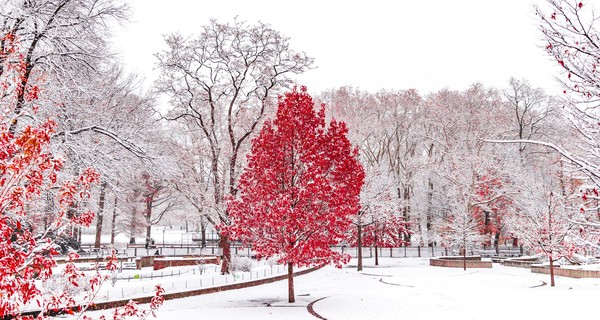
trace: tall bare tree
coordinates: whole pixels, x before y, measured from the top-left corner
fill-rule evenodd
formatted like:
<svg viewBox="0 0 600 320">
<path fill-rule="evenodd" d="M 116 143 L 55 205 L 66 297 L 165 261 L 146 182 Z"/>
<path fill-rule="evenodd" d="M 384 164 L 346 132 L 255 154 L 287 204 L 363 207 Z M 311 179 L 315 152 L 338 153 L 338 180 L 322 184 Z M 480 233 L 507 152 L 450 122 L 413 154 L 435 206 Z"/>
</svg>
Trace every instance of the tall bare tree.
<svg viewBox="0 0 600 320">
<path fill-rule="evenodd" d="M 28 89 L 33 87 L 41 79 L 50 80 L 57 83 L 76 83 L 80 78 L 82 73 L 94 72 L 97 67 L 110 56 L 107 43 L 109 32 L 108 26 L 114 22 L 121 22 L 126 18 L 128 9 L 124 2 L 117 0 L 1 0 L 0 4 L 0 34 L 11 34 L 17 37 L 23 52 L 25 71 L 21 79 L 21 86 L 26 89 L 18 93 L 11 130 L 13 132 L 24 109 L 23 104 L 27 103 L 26 94 Z M 4 51 L 6 43 L 0 41 L 0 50 Z"/>
<path fill-rule="evenodd" d="M 261 124 L 264 117 L 272 108 L 279 91 L 290 84 L 290 75 L 302 73 L 313 65 L 313 59 L 304 54 L 291 49 L 287 38 L 266 24 L 260 23 L 252 25 L 236 20 L 231 24 L 212 20 L 199 35 L 188 38 L 176 33 L 168 35 L 165 39 L 168 49 L 156 55 L 161 76 L 156 83 L 157 90 L 170 96 L 171 110 L 164 117 L 170 120 L 184 122 L 186 127 L 191 121 L 208 149 L 209 182 L 213 198 L 209 204 L 217 214 L 212 220 L 220 224 L 228 224 L 228 214 L 225 209 L 224 200 L 226 195 L 235 196 L 237 192 L 236 185 L 239 174 L 240 156 L 245 153 L 252 135 Z M 221 273 L 229 273 L 229 238 L 221 236 L 220 246 L 223 250 L 224 260 Z"/>
</svg>

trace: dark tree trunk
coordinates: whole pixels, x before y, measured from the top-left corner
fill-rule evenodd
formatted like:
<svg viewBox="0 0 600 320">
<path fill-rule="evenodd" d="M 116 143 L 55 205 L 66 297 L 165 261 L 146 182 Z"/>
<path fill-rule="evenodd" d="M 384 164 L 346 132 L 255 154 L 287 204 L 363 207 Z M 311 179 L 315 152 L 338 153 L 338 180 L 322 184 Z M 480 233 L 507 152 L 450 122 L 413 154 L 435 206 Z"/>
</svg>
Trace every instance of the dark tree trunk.
<svg viewBox="0 0 600 320">
<path fill-rule="evenodd" d="M 411 194 L 410 186 L 408 185 L 404 188 L 403 193 L 403 199 L 406 204 L 403 209 L 403 213 L 404 221 L 408 222 L 410 221 L 411 209 L 410 204 L 411 198 Z M 406 242 L 410 242 L 411 240 L 411 234 L 407 232 L 403 234 L 403 237 Z M 410 230 L 410 225 L 406 225 L 407 230 Z"/>
<path fill-rule="evenodd" d="M 116 222 L 117 210 L 118 198 L 116 194 L 115 195 L 115 196 L 113 208 L 111 228 L 111 239 L 110 241 L 111 245 L 114 245 L 116 234 Z"/>
<path fill-rule="evenodd" d="M 378 255 L 379 255 L 378 253 L 379 249 L 377 245 L 375 247 L 375 264 L 376 266 L 380 265 L 378 263 Z"/>
<path fill-rule="evenodd" d="M 288 302 L 290 303 L 294 303 L 295 301 L 294 287 L 293 276 L 293 265 L 292 263 L 288 263 L 288 294 L 289 298 Z"/>
<path fill-rule="evenodd" d="M 146 226 L 146 241 L 151 241 L 152 237 L 151 235 L 152 219 L 152 209 L 153 197 L 151 196 L 147 196 L 145 200 L 145 204 L 146 206 L 145 210 Z"/>
<path fill-rule="evenodd" d="M 129 243 L 131 244 L 135 244 L 136 225 L 137 215 L 137 211 L 135 205 L 133 208 L 132 215 L 130 223 L 130 229 L 131 233 Z"/>
<path fill-rule="evenodd" d="M 230 274 L 229 265 L 231 259 L 231 255 L 230 240 L 227 235 L 219 234 L 220 239 L 219 242 L 219 247 L 222 248 L 222 257 L 221 274 Z"/>
<path fill-rule="evenodd" d="M 362 244 L 362 227 L 359 223 L 358 227 L 357 225 L 358 231 L 357 247 L 358 253 L 358 266 L 357 271 L 361 271 L 363 270 Z"/>
<path fill-rule="evenodd" d="M 427 203 L 428 204 L 426 220 L 426 224 L 428 237 L 428 243 L 432 245 L 433 244 L 432 235 L 433 212 L 432 208 L 433 204 L 432 201 L 433 197 L 434 185 L 430 177 L 429 176 L 428 181 Z"/>
<path fill-rule="evenodd" d="M 103 221 L 105 202 L 105 198 L 106 184 L 104 181 L 101 186 L 99 198 L 98 211 L 96 215 L 97 219 L 96 225 L 96 229 L 95 242 L 94 247 L 96 248 L 100 248 L 101 246 L 101 238 L 103 226 Z"/>
<path fill-rule="evenodd" d="M 500 232 L 496 232 L 495 235 L 494 240 L 494 244 L 496 255 L 499 255 L 499 246 Z"/>
<path fill-rule="evenodd" d="M 201 229 L 201 247 L 204 248 L 206 247 L 206 224 L 202 222 L 201 223 L 200 225 Z"/>
</svg>

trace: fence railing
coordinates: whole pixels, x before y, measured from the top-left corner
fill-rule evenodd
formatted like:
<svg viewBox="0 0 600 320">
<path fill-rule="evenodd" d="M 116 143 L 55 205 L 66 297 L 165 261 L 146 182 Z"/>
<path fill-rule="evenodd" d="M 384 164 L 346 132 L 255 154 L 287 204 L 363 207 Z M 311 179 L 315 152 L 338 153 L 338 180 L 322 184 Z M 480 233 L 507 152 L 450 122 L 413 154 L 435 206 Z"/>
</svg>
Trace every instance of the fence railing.
<svg viewBox="0 0 600 320">
<path fill-rule="evenodd" d="M 127 298 L 134 298 L 147 295 L 153 292 L 156 285 L 159 284 L 164 288 L 167 293 L 188 290 L 206 288 L 241 282 L 256 280 L 287 274 L 287 266 L 279 265 L 269 265 L 266 261 L 264 264 L 246 272 L 238 271 L 228 275 L 221 275 L 219 272 L 219 267 L 215 265 L 208 265 L 201 269 L 195 268 L 191 270 L 183 271 L 157 271 L 149 273 L 143 273 L 117 276 L 117 280 L 113 282 L 113 287 L 109 284 L 105 284 L 96 297 L 95 301 L 108 301 Z"/>
<path fill-rule="evenodd" d="M 402 246 L 404 247 L 390 248 L 377 248 L 378 257 L 390 257 L 394 258 L 411 257 L 422 257 L 427 258 L 432 257 L 452 255 L 459 255 L 462 251 L 458 248 L 450 248 L 434 246 Z M 521 247 L 515 246 L 500 246 L 498 255 L 494 248 L 478 247 L 472 247 L 468 249 L 467 254 L 470 255 L 480 255 L 488 257 L 495 256 L 507 256 L 505 257 L 519 256 L 523 253 Z M 334 249 L 339 252 L 348 254 L 354 258 L 358 257 L 358 248 L 354 247 L 335 247 Z M 362 247 L 362 256 L 365 258 L 371 258 L 375 256 L 375 247 Z"/>
<path fill-rule="evenodd" d="M 154 248 L 132 247 L 119 250 L 119 254 L 131 257 L 135 257 L 153 255 L 158 251 L 159 255 L 171 256 L 186 255 L 222 255 L 222 249 L 215 246 L 204 247 L 175 245 L 171 246 L 166 245 Z M 393 248 L 378 248 L 380 257 L 433 257 L 447 255 L 456 255 L 460 254 L 459 248 L 448 248 L 437 246 L 405 246 Z M 494 247 L 470 247 L 467 252 L 469 255 L 481 255 L 486 257 L 499 256 L 518 256 L 524 254 L 521 247 L 517 246 L 500 246 L 498 254 Z M 245 247 L 233 245 L 231 248 L 232 255 L 239 256 L 254 257 L 255 253 L 252 249 Z M 334 248 L 335 251 L 346 253 L 353 257 L 358 257 L 358 252 L 356 247 L 339 246 Z M 363 257 L 371 257 L 375 255 L 374 251 L 375 247 L 363 247 Z"/>
</svg>

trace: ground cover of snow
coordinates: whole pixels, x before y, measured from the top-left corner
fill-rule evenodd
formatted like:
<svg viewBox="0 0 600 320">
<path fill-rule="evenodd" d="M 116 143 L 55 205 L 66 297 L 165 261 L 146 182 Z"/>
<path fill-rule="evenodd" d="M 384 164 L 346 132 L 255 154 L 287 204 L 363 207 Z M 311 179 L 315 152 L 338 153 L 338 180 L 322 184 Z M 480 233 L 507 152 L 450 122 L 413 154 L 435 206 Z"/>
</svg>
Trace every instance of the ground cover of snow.
<svg viewBox="0 0 600 320">
<path fill-rule="evenodd" d="M 506 267 L 495 264 L 492 269 L 461 269 L 430 267 L 427 259 L 415 258 L 382 258 L 378 267 L 373 266 L 373 260 L 366 260 L 364 271 L 356 272 L 356 260 L 352 260 L 350 264 L 340 269 L 329 266 L 314 272 L 295 278 L 296 302 L 291 304 L 287 302 L 287 282 L 283 281 L 249 288 L 206 295 L 166 301 L 157 314 L 159 319 L 318 319 L 309 313 L 307 307 L 312 301 L 315 312 L 327 319 L 545 319 L 584 319 L 597 314 L 597 296 L 600 289 L 600 279 L 576 279 L 557 277 L 557 287 L 549 287 L 549 275 L 532 274 L 529 269 Z M 108 315 L 111 311 L 101 311 L 91 314 L 96 317 L 101 313 Z"/>
</svg>

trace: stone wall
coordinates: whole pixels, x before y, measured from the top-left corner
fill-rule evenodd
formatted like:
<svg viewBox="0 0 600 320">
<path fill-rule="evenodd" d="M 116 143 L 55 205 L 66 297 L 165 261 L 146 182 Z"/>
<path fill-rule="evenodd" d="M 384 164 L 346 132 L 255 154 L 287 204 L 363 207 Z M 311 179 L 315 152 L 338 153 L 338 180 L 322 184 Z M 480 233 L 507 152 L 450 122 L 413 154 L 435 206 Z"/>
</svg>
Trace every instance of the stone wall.
<svg viewBox="0 0 600 320">
<path fill-rule="evenodd" d="M 464 268 L 464 261 L 455 259 L 439 259 L 433 258 L 429 260 L 430 262 L 430 266 L 444 267 L 455 268 Z M 466 261 L 466 268 L 492 268 L 492 261 L 484 261 L 473 259 Z"/>
<path fill-rule="evenodd" d="M 164 258 L 164 256 L 143 256 L 145 257 L 140 257 L 136 258 L 136 269 L 140 270 L 139 269 L 147 267 L 153 267 L 155 258 Z"/>
<path fill-rule="evenodd" d="M 503 261 L 500 263 L 504 266 L 512 267 L 529 268 L 535 263 L 539 263 L 537 261 L 517 260 L 507 259 Z"/>
<path fill-rule="evenodd" d="M 561 276 L 573 278 L 600 278 L 600 270 L 586 270 L 566 268 L 554 267 L 554 274 L 557 276 Z M 550 270 L 548 266 L 532 265 L 531 268 L 531 272 L 534 273 L 549 274 Z"/>
<path fill-rule="evenodd" d="M 155 271 L 158 270 L 173 266 L 186 266 L 204 264 L 214 264 L 219 265 L 220 261 L 219 257 L 215 256 L 210 256 L 208 257 L 194 257 L 172 258 L 166 258 L 162 257 L 158 258 L 158 257 L 153 260 L 153 268 Z"/>
</svg>

